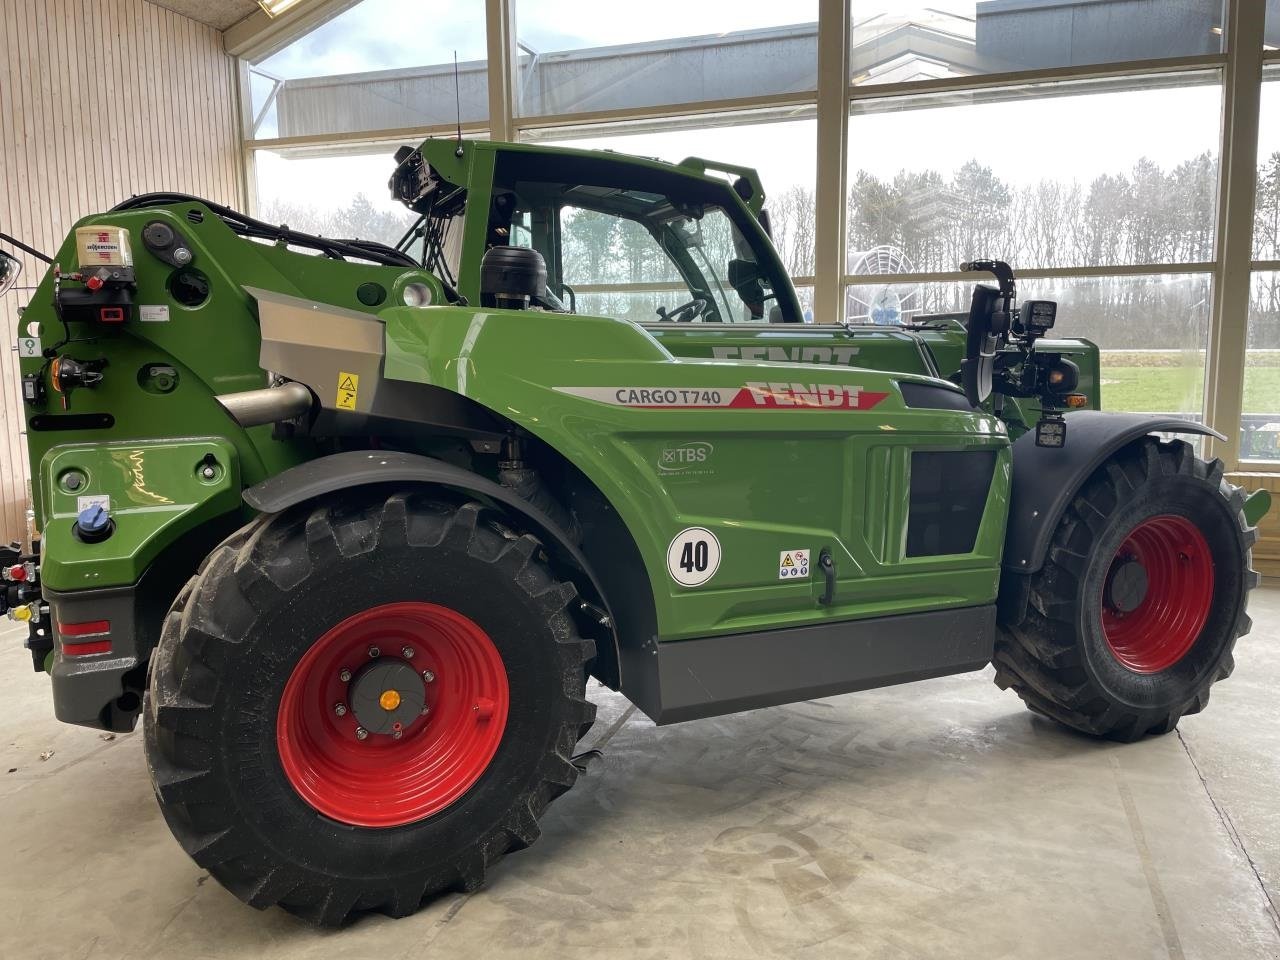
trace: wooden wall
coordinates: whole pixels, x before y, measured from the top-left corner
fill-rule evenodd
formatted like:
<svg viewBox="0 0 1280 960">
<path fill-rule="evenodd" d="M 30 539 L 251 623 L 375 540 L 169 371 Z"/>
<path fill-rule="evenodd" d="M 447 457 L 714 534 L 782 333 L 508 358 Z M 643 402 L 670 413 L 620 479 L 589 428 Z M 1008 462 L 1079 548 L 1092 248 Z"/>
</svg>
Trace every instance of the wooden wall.
<svg viewBox="0 0 1280 960">
<path fill-rule="evenodd" d="M 0 230 L 46 252 L 55 250 L 79 218 L 103 210 L 133 194 L 162 189 L 189 192 L 243 208 L 244 196 L 234 60 L 223 52 L 220 32 L 141 0 L 0 0 Z M 0 297 L 0 468 L 0 542 L 23 537 L 28 483 L 22 412 L 15 350 L 17 309 L 28 301 L 46 267 L 26 255 L 19 288 Z"/>
</svg>

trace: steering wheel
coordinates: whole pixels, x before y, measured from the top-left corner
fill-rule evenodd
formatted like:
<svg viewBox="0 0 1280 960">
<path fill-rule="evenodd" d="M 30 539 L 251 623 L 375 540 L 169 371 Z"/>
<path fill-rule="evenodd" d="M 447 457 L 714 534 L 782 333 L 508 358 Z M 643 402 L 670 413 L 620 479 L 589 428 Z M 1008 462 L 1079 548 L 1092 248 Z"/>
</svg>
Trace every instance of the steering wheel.
<svg viewBox="0 0 1280 960">
<path fill-rule="evenodd" d="M 660 306 L 655 309 L 660 320 L 674 322 L 690 322 L 702 316 L 710 306 L 709 298 L 699 296 L 668 311 L 665 307 Z"/>
</svg>

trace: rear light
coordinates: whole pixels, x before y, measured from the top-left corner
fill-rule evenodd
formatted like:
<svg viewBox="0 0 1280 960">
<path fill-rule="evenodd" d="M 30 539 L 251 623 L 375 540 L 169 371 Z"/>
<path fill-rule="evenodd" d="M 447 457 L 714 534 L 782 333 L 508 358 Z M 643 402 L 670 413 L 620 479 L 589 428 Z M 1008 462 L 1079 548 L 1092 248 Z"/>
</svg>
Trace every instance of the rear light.
<svg viewBox="0 0 1280 960">
<path fill-rule="evenodd" d="M 112 643 L 110 636 L 110 623 L 107 619 L 69 624 L 58 622 L 58 632 L 62 639 L 62 648 L 64 656 L 75 657 L 106 653 L 111 653 Z"/>
</svg>

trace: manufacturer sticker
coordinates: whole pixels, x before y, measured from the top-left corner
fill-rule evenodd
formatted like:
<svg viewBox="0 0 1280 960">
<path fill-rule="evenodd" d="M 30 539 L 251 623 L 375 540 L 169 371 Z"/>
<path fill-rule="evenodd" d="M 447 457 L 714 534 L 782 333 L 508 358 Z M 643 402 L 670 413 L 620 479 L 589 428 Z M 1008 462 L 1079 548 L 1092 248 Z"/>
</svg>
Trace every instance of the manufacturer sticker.
<svg viewBox="0 0 1280 960">
<path fill-rule="evenodd" d="M 682 473 L 686 474 L 711 472 L 705 469 L 714 451 L 714 447 L 711 443 L 702 441 L 690 441 L 678 445 L 664 446 L 659 452 L 658 467 L 660 472 L 670 474 Z"/>
<path fill-rule="evenodd" d="M 17 339 L 17 347 L 19 358 L 37 358 L 41 356 L 41 341 L 39 337 L 24 336 Z"/>
<path fill-rule="evenodd" d="M 110 512 L 110 499 L 109 495 L 82 495 L 77 497 L 77 513 L 80 513 L 89 508 L 96 505 L 100 505 L 106 511 Z"/>
<path fill-rule="evenodd" d="M 849 366 L 860 351 L 856 346 L 836 347 L 796 346 L 791 347 L 771 346 L 714 346 L 711 351 L 716 359 L 731 359 L 751 361 L 827 364 Z"/>
<path fill-rule="evenodd" d="M 673 538 L 667 552 L 667 563 L 670 577 L 683 586 L 692 587 L 702 585 L 711 579 L 718 569 L 721 557 L 721 548 L 718 540 L 712 532 L 702 527 L 693 527 L 683 530 Z"/>
<path fill-rule="evenodd" d="M 168 322 L 170 318 L 168 305 L 148 305 L 144 304 L 139 306 L 139 319 L 143 322 Z"/>
<path fill-rule="evenodd" d="M 887 396 L 887 392 L 864 391 L 861 387 L 838 384 L 783 382 L 749 382 L 740 388 L 638 387 L 556 387 L 556 391 L 611 405 L 645 409 L 697 409 L 716 408 L 739 409 L 771 409 L 788 408 L 867 410 L 876 406 Z"/>
<path fill-rule="evenodd" d="M 806 578 L 809 576 L 809 549 L 784 551 L 780 554 L 779 565 L 779 580 Z"/>
<path fill-rule="evenodd" d="M 359 375 L 340 370 L 338 377 L 338 384 L 335 404 L 338 409 L 355 410 L 358 396 Z"/>
</svg>

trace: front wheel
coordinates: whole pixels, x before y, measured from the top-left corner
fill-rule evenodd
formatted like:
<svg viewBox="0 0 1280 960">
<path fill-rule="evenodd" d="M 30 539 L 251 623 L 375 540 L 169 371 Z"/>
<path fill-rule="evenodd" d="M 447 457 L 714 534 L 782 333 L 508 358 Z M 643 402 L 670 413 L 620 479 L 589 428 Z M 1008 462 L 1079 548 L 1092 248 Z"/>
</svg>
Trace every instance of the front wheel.
<svg viewBox="0 0 1280 960">
<path fill-rule="evenodd" d="M 316 923 L 337 924 L 362 911 L 409 914 L 435 892 L 476 888 L 498 856 L 533 843 L 544 807 L 573 783 L 572 746 L 595 712 L 584 696 L 586 666 L 595 648 L 578 634 L 567 608 L 576 591 L 549 571 L 537 542 L 488 519 L 478 503 L 450 504 L 422 494 L 396 494 L 384 499 L 322 502 L 254 522 L 216 549 L 170 610 L 154 659 L 144 730 L 153 785 L 166 820 L 186 851 L 237 896 L 259 909 L 276 903 Z"/>
<path fill-rule="evenodd" d="M 1206 463 L 1185 441 L 1162 442 L 1149 437 L 1125 449 L 1104 464 L 1070 504 L 1056 530 L 1043 569 L 1032 578 L 1029 607 L 1020 623 L 1001 627 L 994 659 L 998 686 L 1016 691 L 1030 709 L 1090 735 L 1126 741 L 1174 730 L 1182 716 L 1200 711 L 1207 703 L 1212 684 L 1232 673 L 1234 644 L 1252 625 L 1245 611 L 1248 592 L 1259 580 L 1250 567 L 1250 549 L 1258 536 L 1243 517 L 1243 493 L 1224 482 L 1221 462 Z"/>
</svg>

